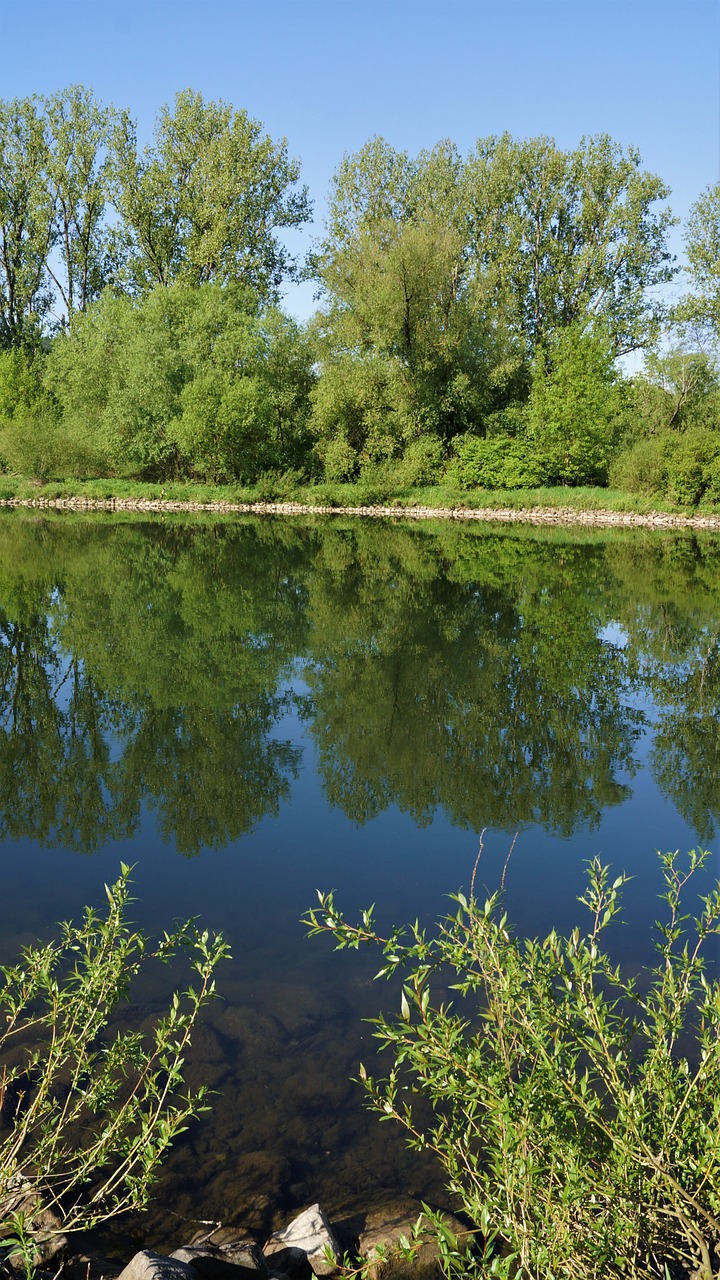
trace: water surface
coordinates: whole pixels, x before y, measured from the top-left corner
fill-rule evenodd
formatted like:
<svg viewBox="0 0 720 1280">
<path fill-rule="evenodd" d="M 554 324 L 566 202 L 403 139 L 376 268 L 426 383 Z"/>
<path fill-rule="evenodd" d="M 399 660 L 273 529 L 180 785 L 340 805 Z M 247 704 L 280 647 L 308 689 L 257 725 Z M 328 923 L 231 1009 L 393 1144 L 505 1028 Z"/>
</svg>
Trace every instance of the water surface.
<svg viewBox="0 0 720 1280">
<path fill-rule="evenodd" d="M 0 846 L 2 881 L 1 960 L 101 896 L 122 860 L 134 864 L 134 918 L 150 932 L 191 913 L 229 935 L 235 960 L 218 977 L 222 993 L 199 1037 L 189 1074 L 218 1090 L 212 1118 L 192 1129 L 172 1156 L 147 1231 L 160 1245 L 179 1236 L 169 1213 L 234 1222 L 262 1232 L 284 1211 L 319 1198 L 336 1217 L 394 1189 L 442 1202 L 442 1184 L 434 1167 L 406 1151 L 401 1137 L 364 1112 L 352 1075 L 373 1050 L 366 1019 L 396 997 L 372 982 L 376 957 L 333 952 L 325 939 L 306 941 L 299 919 L 319 888 L 332 889 L 349 914 L 375 901 L 381 923 L 437 918 L 452 891 L 468 886 L 482 829 L 486 832 L 477 881 L 493 889 L 517 831 L 507 882 L 509 913 L 519 929 L 536 934 L 579 922 L 586 861 L 596 855 L 634 877 L 626 896 L 626 921 L 611 938 L 618 958 L 636 968 L 652 960 L 650 930 L 659 910 L 656 849 L 710 847 L 717 875 L 720 783 L 720 539 L 711 535 L 540 530 L 304 518 L 133 521 L 102 516 L 33 518 L 11 511 L 0 515 Z M 146 1019 L 164 993 L 140 992 L 132 1016 Z"/>
</svg>

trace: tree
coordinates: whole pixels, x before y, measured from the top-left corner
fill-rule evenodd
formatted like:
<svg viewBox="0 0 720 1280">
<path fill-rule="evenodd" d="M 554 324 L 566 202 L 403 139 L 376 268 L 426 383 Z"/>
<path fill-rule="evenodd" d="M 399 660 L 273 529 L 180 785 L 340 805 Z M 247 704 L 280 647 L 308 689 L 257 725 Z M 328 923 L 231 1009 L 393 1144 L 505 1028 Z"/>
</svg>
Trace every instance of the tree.
<svg viewBox="0 0 720 1280">
<path fill-rule="evenodd" d="M 78 311 L 83 311 L 100 292 L 108 277 L 112 253 L 113 234 L 104 217 L 109 191 L 110 158 L 108 150 L 114 113 L 98 104 L 90 91 L 77 85 L 54 94 L 45 104 L 48 137 L 47 176 L 48 194 L 53 203 L 56 220 L 56 241 L 59 264 L 48 265 L 49 273 L 58 291 L 68 320 Z"/>
<path fill-rule="evenodd" d="M 55 237 L 54 203 L 47 189 L 46 174 L 49 153 L 46 129 L 36 97 L 0 102 L 0 346 L 12 346 L 36 340 L 40 326 L 52 303 L 47 276 L 47 259 Z"/>
<path fill-rule="evenodd" d="M 610 336 L 615 356 L 646 344 L 663 311 L 649 290 L 673 277 L 674 271 L 665 236 L 674 219 L 667 208 L 654 208 L 670 194 L 661 178 L 641 170 L 641 158 L 635 147 L 624 150 L 607 135 L 584 138 L 574 151 L 561 151 L 552 139 L 542 137 L 518 141 L 507 135 L 479 140 L 464 167 L 474 289 L 491 298 L 498 313 L 533 349 L 559 329 L 594 316 L 601 319 Z"/>
<path fill-rule="evenodd" d="M 716 338 L 720 337 L 720 182 L 706 190 L 692 207 L 686 230 L 686 246 L 689 265 L 688 270 L 695 292 L 685 299 L 680 309 L 680 317 L 708 328 Z"/>
<path fill-rule="evenodd" d="M 615 387 L 615 376 L 609 339 L 600 331 L 585 328 L 577 322 L 555 333 L 547 349 L 538 348 L 533 365 L 533 379 L 528 408 L 528 429 L 534 453 L 541 462 L 550 481 L 574 484 L 605 482 L 614 436 L 614 430 L 620 407 Z"/>
<path fill-rule="evenodd" d="M 334 179 L 325 240 L 314 264 L 327 299 L 318 321 L 322 375 L 314 421 L 324 458 L 354 454 L 356 463 L 399 454 L 415 437 L 433 433 L 445 442 L 465 431 L 483 435 L 501 425 L 498 415 L 528 399 L 530 363 L 539 349 L 547 350 L 557 335 L 574 326 L 601 325 L 614 357 L 649 342 L 662 313 L 651 289 L 674 275 L 665 240 L 672 214 L 656 205 L 668 195 L 662 180 L 641 170 L 639 153 L 623 149 L 605 135 L 583 140 L 575 151 L 562 151 L 548 137 L 517 141 L 507 135 L 479 140 L 467 159 L 447 140 L 413 158 L 375 137 L 355 155 L 345 157 Z"/>
<path fill-rule="evenodd" d="M 469 302 L 462 202 L 462 163 L 455 147 L 447 141 L 413 159 L 376 137 L 355 156 L 346 156 L 335 177 L 326 239 L 315 265 L 327 295 L 327 308 L 318 320 L 323 377 L 317 393 L 315 423 L 321 442 L 333 428 L 346 438 L 363 461 L 395 456 L 420 436 L 433 435 L 445 441 L 462 429 L 477 428 L 483 416 L 501 405 L 508 376 L 496 377 L 504 361 L 512 373 L 518 369 L 511 343 Z"/>
<path fill-rule="evenodd" d="M 130 277 L 135 288 L 145 291 L 155 285 L 241 282 L 264 300 L 276 299 L 282 280 L 295 275 L 295 262 L 280 237 L 283 229 L 301 226 L 311 216 L 307 188 L 298 186 L 300 163 L 288 156 L 286 140 L 275 142 L 262 132 L 262 124 L 221 101 L 204 102 L 202 95 L 187 89 L 176 96 L 174 113 L 166 106 L 160 111 L 153 144 L 138 155 L 135 127 L 127 115 L 119 120 L 115 134 L 115 200 L 130 240 Z"/>
<path fill-rule="evenodd" d="M 85 440 L 85 461 L 98 469 L 159 479 L 185 475 L 215 481 L 241 478 L 252 482 L 265 470 L 300 466 L 307 447 L 308 394 L 313 379 L 309 347 L 300 328 L 271 306 L 259 311 L 252 293 L 233 284 L 185 285 L 159 286 L 140 299 L 106 293 L 82 316 L 77 316 L 69 333 L 58 339 L 48 359 L 47 380 L 62 408 L 64 429 L 76 455 L 82 462 L 81 444 Z"/>
</svg>

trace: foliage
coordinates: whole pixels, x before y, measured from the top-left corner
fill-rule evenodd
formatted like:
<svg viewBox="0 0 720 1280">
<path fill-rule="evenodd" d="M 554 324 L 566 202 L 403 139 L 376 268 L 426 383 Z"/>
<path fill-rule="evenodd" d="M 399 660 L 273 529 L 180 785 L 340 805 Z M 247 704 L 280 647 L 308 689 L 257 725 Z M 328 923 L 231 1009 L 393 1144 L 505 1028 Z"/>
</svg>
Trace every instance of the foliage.
<svg viewBox="0 0 720 1280">
<path fill-rule="evenodd" d="M 532 488 L 542 484 L 547 477 L 547 470 L 543 462 L 530 447 L 526 438 L 497 435 L 482 437 L 466 434 L 456 439 L 453 444 L 453 457 L 448 469 L 448 476 L 463 488 L 514 489 Z"/>
<path fill-rule="evenodd" d="M 109 905 L 105 916 L 88 907 L 81 924 L 63 923 L 59 940 L 26 948 L 17 964 L 1 968 L 0 1003 L 3 1012 L 0 1051 L 4 1062 L 0 1084 L 0 1231 L 6 1251 L 24 1250 L 27 1263 L 42 1243 L 45 1210 L 56 1210 L 61 1222 L 46 1233 L 90 1228 L 125 1210 L 144 1208 L 164 1154 L 193 1117 L 207 1109 L 206 1090 L 184 1091 L 182 1065 L 199 1013 L 214 993 L 213 971 L 228 950 L 221 937 L 199 931 L 191 920 L 163 937 L 155 948 L 126 922 L 130 870 L 123 865 L 118 880 L 106 890 Z M 111 1028 L 132 980 L 155 961 L 167 962 L 184 951 L 197 978 L 183 993 L 172 995 L 169 1010 L 148 1033 Z"/>
<path fill-rule="evenodd" d="M 546 351 L 538 348 L 533 365 L 533 375 L 528 408 L 528 434 L 533 454 L 543 468 L 546 481 L 570 484 L 598 483 L 606 480 L 620 404 L 615 391 L 615 376 L 609 339 L 601 332 L 576 323 L 555 334 Z"/>
<path fill-rule="evenodd" d="M 610 471 L 611 482 L 630 491 L 659 496 L 680 507 L 691 508 L 702 503 L 720 504 L 720 432 L 696 426 L 682 433 L 670 431 L 639 441 L 627 451 L 619 453 L 613 461 Z"/>
<path fill-rule="evenodd" d="M 239 283 L 263 301 L 276 301 L 281 282 L 294 275 L 295 264 L 282 238 L 283 229 L 299 227 L 311 217 L 307 188 L 298 188 L 300 164 L 288 156 L 285 138 L 275 143 L 247 113 L 221 101 L 205 102 L 201 94 L 187 89 L 177 94 L 173 112 L 165 105 L 158 116 L 153 143 L 138 155 L 135 126 L 126 114 L 118 122 L 114 143 L 114 197 L 129 238 L 129 277 L 134 288 L 144 291 L 172 284 Z"/>
<path fill-rule="evenodd" d="M 692 427 L 720 429 L 720 380 L 717 363 L 704 352 L 679 344 L 662 353 L 655 351 L 646 354 L 644 371 L 635 377 L 627 388 L 627 412 L 631 419 L 626 434 L 631 440 L 670 430 L 682 431 Z"/>
<path fill-rule="evenodd" d="M 109 285 L 133 293 L 150 291 L 155 285 L 239 282 L 263 302 L 276 301 L 283 280 L 297 276 L 297 266 L 283 239 L 286 228 L 299 228 L 311 216 L 307 189 L 298 185 L 299 163 L 288 156 L 286 141 L 273 142 L 258 122 L 222 102 L 208 102 L 189 89 L 177 95 L 174 114 L 165 106 L 158 119 L 154 142 L 138 155 L 135 126 L 127 112 L 103 106 L 86 87 L 74 84 L 45 99 L 37 97 L 0 101 L 0 346 L 40 341 L 43 330 L 62 329 Z"/>
<path fill-rule="evenodd" d="M 533 352 L 538 345 L 547 345 L 559 328 L 598 321 L 609 336 L 614 357 L 646 344 L 663 313 L 651 289 L 675 275 L 665 238 L 674 219 L 667 208 L 657 207 L 670 193 L 660 178 L 641 169 L 641 157 L 635 147 L 624 149 L 605 134 L 583 138 L 575 150 L 563 151 L 547 136 L 517 141 L 508 134 L 479 140 L 465 165 L 472 259 L 475 265 L 475 288 L 491 298 L 502 322 L 521 332 Z"/>
<path fill-rule="evenodd" d="M 45 126 L 38 98 L 0 100 L 0 348 L 38 339 L 41 325 L 51 305 L 51 294 L 47 287 L 46 262 L 54 240 L 54 206 L 45 181 L 48 146 Z"/>
<path fill-rule="evenodd" d="M 710 855 L 692 851 L 685 866 L 676 853 L 661 856 L 667 919 L 659 927 L 657 967 L 640 981 L 625 975 L 605 953 L 603 933 L 617 916 L 624 875 L 611 881 L 608 869 L 593 859 L 583 902 L 590 912 L 590 928 L 561 937 L 554 930 L 542 941 L 512 936 L 500 891 L 482 905 L 473 896 L 456 895 L 457 909 L 430 936 L 417 924 L 381 937 L 367 911 L 355 927 L 338 912 L 331 894 L 319 894 L 320 907 L 305 916 L 311 933 L 331 933 L 340 949 L 368 944 L 384 953 L 379 976 L 403 975 L 399 1017 L 376 1019 L 376 1036 L 394 1059 L 388 1078 L 378 1081 L 359 1068 L 371 1108 L 405 1128 L 411 1146 L 435 1152 L 485 1246 L 477 1274 L 510 1277 L 664 1276 L 677 1265 L 700 1280 L 714 1280 L 720 1247 L 720 983 L 706 976 L 704 949 L 720 931 L 720 885 L 705 896 L 697 919 L 684 912 L 683 892 Z M 463 1013 L 431 999 L 431 983 L 448 983 L 466 1001 Z"/>
<path fill-rule="evenodd" d="M 54 398 L 44 385 L 45 357 L 43 352 L 28 346 L 13 346 L 0 351 L 0 468 L 7 468 L 42 480 L 53 474 L 61 460 L 66 462 L 69 452 L 69 442 L 60 432 L 58 407 Z"/>
<path fill-rule="evenodd" d="M 300 465 L 308 448 L 305 426 L 309 411 L 308 396 L 312 382 L 310 350 L 300 328 L 272 307 L 259 313 L 250 294 L 236 286 L 205 285 L 197 288 L 181 286 L 159 287 L 140 300 L 106 294 L 55 343 L 49 359 L 47 381 L 59 401 L 68 440 L 84 441 L 86 449 L 95 455 L 95 470 L 161 479 L 188 475 L 213 482 L 234 479 L 256 480 L 264 470 Z"/>
<path fill-rule="evenodd" d="M 47 262 L 47 271 L 57 290 L 60 305 L 64 310 L 61 326 L 78 311 L 83 311 L 117 272 L 117 236 L 105 217 L 110 191 L 111 160 L 110 145 L 117 114 L 113 109 L 104 108 L 85 87 L 74 85 L 56 93 L 44 102 L 47 132 L 46 186 L 55 211 L 55 241 L 59 264 Z"/>
<path fill-rule="evenodd" d="M 680 318 L 697 324 L 708 329 L 715 340 L 720 336 L 720 182 L 707 188 L 692 207 L 686 230 L 686 248 L 689 265 L 687 269 L 695 292 L 685 298 L 679 309 Z"/>
</svg>

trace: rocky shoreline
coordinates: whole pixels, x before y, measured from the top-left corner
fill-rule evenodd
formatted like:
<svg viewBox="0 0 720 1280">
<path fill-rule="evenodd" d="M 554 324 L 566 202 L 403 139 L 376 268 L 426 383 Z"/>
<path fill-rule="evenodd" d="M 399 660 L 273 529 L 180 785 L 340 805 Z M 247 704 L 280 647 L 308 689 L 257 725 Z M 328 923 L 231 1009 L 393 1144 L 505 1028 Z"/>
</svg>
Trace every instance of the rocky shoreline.
<svg viewBox="0 0 720 1280">
<path fill-rule="evenodd" d="M 133 512 L 144 514 L 186 513 L 337 516 L 425 520 L 441 519 L 465 522 L 490 522 L 611 528 L 626 528 L 720 530 L 720 515 L 688 515 L 651 512 L 645 514 L 604 510 L 578 510 L 570 507 L 494 508 L 380 506 L 341 506 L 307 505 L 290 502 L 237 503 L 221 501 L 207 503 L 161 499 L 86 498 L 81 496 L 69 498 L 0 499 L 0 507 L 74 511 Z"/>
<path fill-rule="evenodd" d="M 72 1251 L 67 1238 L 57 1231 L 38 1246 L 40 1264 L 35 1273 L 35 1280 L 196 1280 L 325 1280 L 366 1269 L 369 1280 L 441 1280 L 443 1275 L 438 1247 L 419 1227 L 423 1206 L 408 1196 L 334 1224 L 316 1202 L 271 1235 L 264 1244 L 232 1227 L 210 1225 L 211 1230 L 195 1234 L 189 1242 L 164 1255 L 148 1247 L 137 1251 L 127 1263 L 95 1251 Z M 461 1222 L 444 1212 L 443 1221 L 455 1239 L 468 1233 Z M 8 1276 L 20 1276 L 23 1266 L 16 1254 L 0 1267 Z"/>
</svg>

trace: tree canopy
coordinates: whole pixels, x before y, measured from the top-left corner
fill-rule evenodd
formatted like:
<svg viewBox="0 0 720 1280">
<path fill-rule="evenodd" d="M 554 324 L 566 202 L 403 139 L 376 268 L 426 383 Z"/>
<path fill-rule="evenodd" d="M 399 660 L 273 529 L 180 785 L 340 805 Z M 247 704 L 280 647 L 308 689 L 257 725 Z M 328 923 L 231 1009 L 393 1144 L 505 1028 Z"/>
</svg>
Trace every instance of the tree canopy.
<svg viewBox="0 0 720 1280">
<path fill-rule="evenodd" d="M 205 102 L 201 94 L 188 89 L 177 94 L 173 113 L 166 105 L 159 113 L 153 143 L 138 153 L 135 126 L 124 114 L 115 133 L 114 197 L 128 237 L 128 275 L 134 287 L 143 290 L 156 285 L 238 282 L 253 289 L 262 300 L 276 300 L 282 280 L 293 277 L 297 267 L 281 236 L 283 229 L 298 227 L 309 219 L 311 209 L 307 188 L 298 186 L 300 163 L 289 157 L 285 138 L 275 143 L 247 113 L 221 101 Z"/>
</svg>

